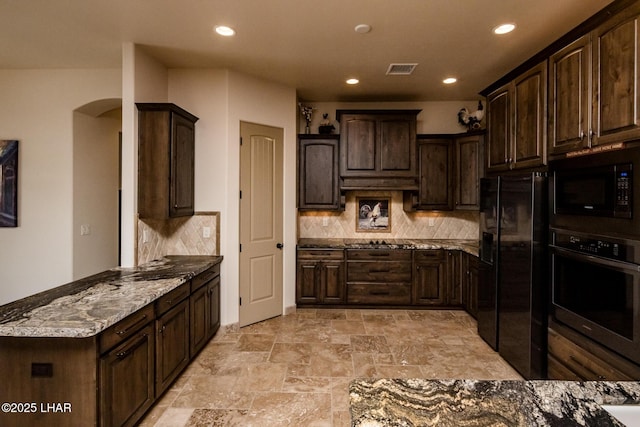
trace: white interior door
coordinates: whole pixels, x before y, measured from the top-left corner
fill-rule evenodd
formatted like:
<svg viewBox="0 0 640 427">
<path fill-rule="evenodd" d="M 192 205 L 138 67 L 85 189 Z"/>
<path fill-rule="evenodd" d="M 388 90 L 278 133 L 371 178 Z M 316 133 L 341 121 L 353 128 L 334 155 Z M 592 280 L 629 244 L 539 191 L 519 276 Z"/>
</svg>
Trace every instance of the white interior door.
<svg viewBox="0 0 640 427">
<path fill-rule="evenodd" d="M 244 326 L 280 315 L 283 311 L 283 258 L 282 252 L 283 232 L 283 129 L 241 122 L 240 177 L 240 254 L 239 261 L 240 299 L 239 324 Z"/>
</svg>

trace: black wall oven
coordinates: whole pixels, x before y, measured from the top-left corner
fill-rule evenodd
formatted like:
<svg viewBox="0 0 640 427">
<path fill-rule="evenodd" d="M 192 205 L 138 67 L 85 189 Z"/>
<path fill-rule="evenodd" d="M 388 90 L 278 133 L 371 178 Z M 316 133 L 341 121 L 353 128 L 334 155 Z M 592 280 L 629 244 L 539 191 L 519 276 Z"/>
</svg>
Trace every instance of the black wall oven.
<svg viewBox="0 0 640 427">
<path fill-rule="evenodd" d="M 640 364 L 640 266 L 637 259 L 640 252 L 640 242 L 619 239 L 552 228 L 550 249 L 551 259 L 552 291 L 552 314 L 555 319 L 567 325 L 616 352 Z"/>
</svg>

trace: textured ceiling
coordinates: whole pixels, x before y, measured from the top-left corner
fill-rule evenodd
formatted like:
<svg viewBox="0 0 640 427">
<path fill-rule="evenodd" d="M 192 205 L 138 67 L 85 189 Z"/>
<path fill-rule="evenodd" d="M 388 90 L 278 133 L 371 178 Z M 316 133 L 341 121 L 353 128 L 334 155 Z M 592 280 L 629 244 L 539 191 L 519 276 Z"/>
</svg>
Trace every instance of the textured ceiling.
<svg viewBox="0 0 640 427">
<path fill-rule="evenodd" d="M 295 87 L 300 98 L 307 101 L 429 101 L 474 99 L 479 92 L 608 4 L 612 0 L 322 0 L 19 0 L 0 0 L 0 68 L 87 68 L 120 67 L 122 42 L 135 42 L 170 68 L 227 68 Z M 389 63 L 419 63 L 412 76 L 385 76 Z M 215 35 L 211 29 L 219 23 L 235 27 L 238 35 L 228 40 Z M 503 22 L 516 22 L 516 31 L 506 36 L 494 36 L 490 29 Z M 440 81 L 451 74 L 458 77 L 458 84 L 446 87 Z M 364 23 L 372 26 L 368 34 L 355 33 L 354 26 Z M 354 87 L 344 84 L 347 77 L 358 77 L 362 83 Z"/>
</svg>

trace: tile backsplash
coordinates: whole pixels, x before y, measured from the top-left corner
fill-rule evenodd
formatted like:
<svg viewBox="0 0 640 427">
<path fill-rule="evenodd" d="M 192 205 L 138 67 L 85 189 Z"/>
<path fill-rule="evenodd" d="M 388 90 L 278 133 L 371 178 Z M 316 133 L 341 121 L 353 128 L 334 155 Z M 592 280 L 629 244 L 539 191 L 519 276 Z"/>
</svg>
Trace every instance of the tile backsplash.
<svg viewBox="0 0 640 427">
<path fill-rule="evenodd" d="M 346 197 L 345 211 L 341 212 L 321 211 L 315 212 L 299 212 L 298 219 L 298 238 L 351 238 L 381 240 L 390 239 L 469 239 L 474 240 L 478 239 L 479 212 L 475 211 L 409 212 L 403 211 L 403 193 L 399 191 L 348 191 Z M 356 232 L 356 196 L 363 197 L 391 197 L 391 228 L 389 232 Z"/>
<path fill-rule="evenodd" d="M 197 212 L 193 216 L 168 219 L 164 220 L 146 219 L 138 219 L 137 254 L 137 264 L 139 265 L 167 255 L 219 255 L 220 212 Z"/>
</svg>

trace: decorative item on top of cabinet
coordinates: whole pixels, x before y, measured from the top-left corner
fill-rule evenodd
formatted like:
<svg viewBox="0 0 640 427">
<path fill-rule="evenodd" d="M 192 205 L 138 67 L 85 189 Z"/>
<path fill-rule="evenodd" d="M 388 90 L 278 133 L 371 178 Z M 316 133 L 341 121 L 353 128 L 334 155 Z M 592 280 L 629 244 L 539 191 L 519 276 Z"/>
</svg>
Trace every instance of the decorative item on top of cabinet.
<svg viewBox="0 0 640 427">
<path fill-rule="evenodd" d="M 640 50 L 640 36 L 637 31 L 640 20 L 640 3 L 636 3 L 607 20 L 592 31 L 554 54 L 550 57 L 549 152 L 555 154 L 634 139 L 640 138 L 640 74 L 637 57 Z"/>
<path fill-rule="evenodd" d="M 297 158 L 298 162 L 297 198 L 299 210 L 344 210 L 345 204 L 345 196 L 340 192 L 339 183 L 339 135 L 311 135 L 299 134 Z"/>
<path fill-rule="evenodd" d="M 166 103 L 136 103 L 139 111 L 138 170 L 138 211 L 141 218 L 167 219 L 165 218 L 194 215 L 194 161 L 195 123 L 198 118 L 174 104 Z"/>
<path fill-rule="evenodd" d="M 546 165 L 546 130 L 547 82 L 547 61 L 545 60 L 508 83 L 487 95 L 487 125 L 486 156 L 487 172 L 496 172 L 516 169 L 540 167 Z"/>
<path fill-rule="evenodd" d="M 340 136 L 340 173 L 342 190 L 374 189 L 417 190 L 416 131 L 416 118 L 420 110 L 336 110 L 336 118 L 341 123 Z"/>
</svg>

